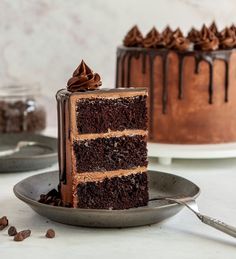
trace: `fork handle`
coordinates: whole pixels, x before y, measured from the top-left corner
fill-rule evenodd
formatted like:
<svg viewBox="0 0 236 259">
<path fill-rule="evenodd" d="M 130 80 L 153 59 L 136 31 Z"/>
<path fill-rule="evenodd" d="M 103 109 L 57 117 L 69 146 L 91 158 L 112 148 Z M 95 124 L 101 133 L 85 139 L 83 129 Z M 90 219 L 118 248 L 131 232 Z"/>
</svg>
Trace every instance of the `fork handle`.
<svg viewBox="0 0 236 259">
<path fill-rule="evenodd" d="M 236 238 L 236 227 L 232 226 L 229 225 L 219 220 L 199 213 L 197 215 L 202 222 L 212 227 L 229 235 L 235 238 Z"/>
</svg>

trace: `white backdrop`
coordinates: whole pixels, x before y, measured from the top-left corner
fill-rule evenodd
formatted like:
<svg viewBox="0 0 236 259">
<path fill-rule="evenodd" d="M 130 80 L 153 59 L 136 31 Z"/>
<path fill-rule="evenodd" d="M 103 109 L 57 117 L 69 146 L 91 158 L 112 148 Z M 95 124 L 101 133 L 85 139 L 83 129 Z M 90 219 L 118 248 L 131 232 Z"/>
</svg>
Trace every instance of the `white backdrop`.
<svg viewBox="0 0 236 259">
<path fill-rule="evenodd" d="M 43 93 L 49 97 L 53 97 L 59 88 L 63 88 L 71 74 L 82 58 L 86 61 L 91 68 L 102 76 L 103 86 L 114 87 L 115 58 L 116 46 L 120 44 L 126 32 L 133 24 L 138 24 L 145 34 L 154 24 L 161 30 L 168 23 L 174 27 L 180 26 L 185 31 L 193 25 L 200 26 L 203 22 L 210 23 L 214 18 L 220 27 L 236 21 L 236 0 L 230 0 L 147 0 L 143 1 L 133 0 L 13 0 L 0 0 L 0 74 L 1 84 L 20 82 L 31 84 L 37 83 L 43 87 Z"/>
</svg>

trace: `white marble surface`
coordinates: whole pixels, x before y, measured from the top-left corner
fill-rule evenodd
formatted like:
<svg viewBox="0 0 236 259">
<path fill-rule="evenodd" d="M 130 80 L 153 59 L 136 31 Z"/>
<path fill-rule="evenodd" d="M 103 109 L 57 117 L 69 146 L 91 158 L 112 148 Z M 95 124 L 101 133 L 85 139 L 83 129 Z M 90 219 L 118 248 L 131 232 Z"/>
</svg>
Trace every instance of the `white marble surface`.
<svg viewBox="0 0 236 259">
<path fill-rule="evenodd" d="M 220 27 L 236 21 L 236 5 L 234 0 L 147 0 L 143 1 L 127 0 L 56 0 L 0 0 L 0 84 L 5 84 L 19 82 L 30 84 L 38 84 L 42 86 L 44 94 L 53 97 L 58 89 L 64 87 L 69 77 L 83 57 L 90 66 L 102 76 L 104 86 L 113 88 L 115 75 L 115 54 L 117 45 L 121 44 L 124 35 L 134 24 L 138 24 L 145 34 L 153 25 L 162 30 L 168 23 L 174 28 L 179 26 L 185 30 L 193 25 L 200 26 L 203 22 L 210 23 L 214 18 Z"/>
<path fill-rule="evenodd" d="M 210 259 L 235 258 L 236 240 L 201 223 L 192 213 L 185 209 L 175 217 L 161 224 L 136 228 L 124 229 L 93 229 L 68 226 L 50 221 L 38 215 L 34 212 L 25 204 L 16 198 L 12 191 L 13 185 L 22 179 L 42 171 L 14 174 L 0 174 L 0 215 L 8 215 L 11 224 L 15 225 L 19 230 L 28 228 L 32 229 L 32 236 L 24 241 L 19 243 L 14 242 L 11 237 L 8 237 L 6 230 L 0 231 L 0 259 L 8 258 L 43 259 L 51 258 L 64 259 L 66 256 L 71 259 L 76 258 L 100 258 L 104 259 L 133 258 L 142 258 L 198 259 L 206 258 Z M 175 160 L 171 166 L 160 166 L 153 161 L 150 164 L 150 169 L 165 171 L 183 176 L 193 181 L 201 187 L 202 192 L 198 200 L 200 210 L 204 213 L 223 220 L 232 225 L 236 225 L 235 217 L 236 213 L 236 191 L 235 187 L 236 179 L 236 159 L 226 159 L 222 160 Z M 56 232 L 56 238 L 51 240 L 45 239 L 44 235 L 47 228 L 54 228 Z M 56 135 L 56 129 L 50 131 L 50 135 Z M 54 168 L 43 170 L 44 171 L 50 170 Z"/>
</svg>

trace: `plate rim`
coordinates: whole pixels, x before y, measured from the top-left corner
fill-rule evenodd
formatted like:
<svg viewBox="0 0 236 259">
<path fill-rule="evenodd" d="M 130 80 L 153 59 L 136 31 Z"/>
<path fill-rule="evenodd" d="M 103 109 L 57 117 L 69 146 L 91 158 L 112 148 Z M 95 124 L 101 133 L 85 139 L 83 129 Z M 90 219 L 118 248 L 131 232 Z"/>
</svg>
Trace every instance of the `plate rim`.
<svg viewBox="0 0 236 259">
<path fill-rule="evenodd" d="M 16 157 L 10 157 L 8 156 L 4 157 L 0 157 L 0 161 L 4 160 L 17 160 L 32 159 L 36 160 L 41 158 L 42 159 L 46 158 L 50 158 L 54 157 L 58 155 L 56 148 L 52 153 L 46 154 L 37 155 L 29 156 L 21 156 L 23 155 Z M 57 138 L 55 137 L 42 135 L 40 134 L 36 134 L 30 133 L 29 135 L 38 137 L 36 136 L 42 137 L 48 139 L 54 140 L 57 145 Z M 16 135 L 12 133 L 11 133 L 7 135 Z M 19 135 L 21 134 L 23 133 L 19 133 Z"/>
<path fill-rule="evenodd" d="M 156 210 L 160 209 L 160 207 L 155 207 L 157 206 L 151 207 L 145 206 L 143 207 L 133 208 L 121 210 L 117 210 L 97 209 L 93 209 L 73 208 L 61 207 L 40 203 L 37 201 L 27 197 L 25 195 L 21 194 L 17 191 L 18 186 L 20 185 L 27 180 L 41 175 L 47 174 L 58 173 L 58 170 L 54 170 L 46 172 L 30 176 L 25 178 L 14 185 L 13 190 L 14 194 L 17 198 L 31 206 L 40 206 L 45 208 L 52 209 L 59 211 L 68 211 L 72 212 L 78 211 L 82 213 L 96 213 L 117 214 L 121 214 L 129 212 L 130 213 L 135 213 L 139 212 L 140 213 L 145 212 L 149 210 Z M 153 170 L 148 170 L 148 172 L 166 174 L 170 176 L 174 176 L 185 180 L 189 182 L 193 185 L 195 186 L 197 191 L 195 195 L 190 198 L 196 199 L 199 195 L 200 195 L 201 191 L 200 187 L 196 184 L 184 177 L 177 175 L 161 171 Z M 170 204 L 162 205 L 161 208 L 169 208 L 172 207 L 179 206 L 183 206 L 181 205 L 176 203 L 172 203 Z"/>
</svg>

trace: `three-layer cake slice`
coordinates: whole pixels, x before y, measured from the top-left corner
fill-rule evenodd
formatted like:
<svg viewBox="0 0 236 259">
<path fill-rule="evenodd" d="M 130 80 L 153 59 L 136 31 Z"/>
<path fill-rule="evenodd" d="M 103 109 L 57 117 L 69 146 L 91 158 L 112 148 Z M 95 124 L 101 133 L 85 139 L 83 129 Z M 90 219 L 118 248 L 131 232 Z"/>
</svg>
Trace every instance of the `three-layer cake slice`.
<svg viewBox="0 0 236 259">
<path fill-rule="evenodd" d="M 117 209 L 124 209 L 147 205 L 148 199 L 147 162 L 147 149 L 146 145 L 147 133 L 147 110 L 146 105 L 147 93 L 145 89 L 96 89 L 101 83 L 99 75 L 91 71 L 83 61 L 75 71 L 72 78 L 68 82 L 68 88 L 60 90 L 57 94 L 58 110 L 59 140 L 60 191 L 64 205 L 82 208 Z"/>
</svg>

